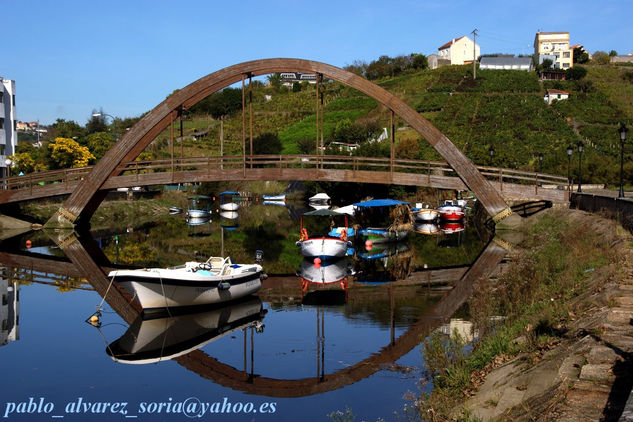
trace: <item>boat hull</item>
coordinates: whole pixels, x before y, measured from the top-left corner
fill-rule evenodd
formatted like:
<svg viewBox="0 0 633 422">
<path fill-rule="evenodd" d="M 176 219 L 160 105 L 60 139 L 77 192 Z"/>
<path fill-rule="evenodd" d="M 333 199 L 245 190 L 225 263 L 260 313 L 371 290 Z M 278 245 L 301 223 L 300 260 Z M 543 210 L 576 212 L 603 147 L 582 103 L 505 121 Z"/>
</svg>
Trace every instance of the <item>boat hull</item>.
<svg viewBox="0 0 633 422">
<path fill-rule="evenodd" d="M 445 220 L 460 220 L 464 218 L 465 214 L 462 208 L 457 206 L 441 206 L 439 210 L 441 218 Z"/>
<path fill-rule="evenodd" d="M 224 276 L 205 275 L 206 271 L 188 272 L 165 269 L 123 270 L 113 271 L 108 275 L 137 299 L 144 311 L 174 307 L 194 306 L 227 302 L 243 297 L 256 292 L 262 288 L 261 279 L 263 272 L 260 266 L 255 266 L 254 271 Z"/>
<path fill-rule="evenodd" d="M 220 205 L 220 209 L 227 211 L 233 211 L 237 210 L 239 206 L 238 204 L 233 202 L 228 202 L 230 203 L 224 203 Z"/>
<path fill-rule="evenodd" d="M 187 216 L 193 218 L 209 218 L 211 215 L 210 211 L 204 210 L 193 209 L 189 209 L 188 211 L 187 209 Z"/>
<path fill-rule="evenodd" d="M 285 201 L 285 195 L 263 195 L 262 198 L 265 201 Z"/>
<path fill-rule="evenodd" d="M 327 259 L 345 256 L 349 243 L 338 238 L 326 237 L 320 237 L 318 238 L 310 238 L 298 242 L 301 247 L 301 251 L 304 257 L 317 257 L 323 259 Z"/>
<path fill-rule="evenodd" d="M 366 238 L 366 239 L 375 243 L 386 242 L 394 242 L 403 240 L 407 238 L 409 230 L 394 230 L 371 228 L 367 228 L 363 229 L 359 229 L 357 233 L 361 236 Z"/>
<path fill-rule="evenodd" d="M 413 214 L 416 221 L 421 222 L 430 222 L 434 221 L 439 217 L 440 213 L 438 210 L 432 209 L 422 209 L 417 211 L 413 211 Z"/>
</svg>

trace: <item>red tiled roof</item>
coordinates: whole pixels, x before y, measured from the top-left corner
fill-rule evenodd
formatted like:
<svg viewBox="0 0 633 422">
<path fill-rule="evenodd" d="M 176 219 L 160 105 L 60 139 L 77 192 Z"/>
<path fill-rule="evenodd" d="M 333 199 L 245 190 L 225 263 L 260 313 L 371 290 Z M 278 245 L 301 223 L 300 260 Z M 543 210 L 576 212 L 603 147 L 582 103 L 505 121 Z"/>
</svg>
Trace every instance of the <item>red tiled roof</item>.
<svg viewBox="0 0 633 422">
<path fill-rule="evenodd" d="M 441 50 L 447 48 L 453 44 L 455 42 L 465 37 L 466 36 L 464 36 L 454 39 L 439 47 L 438 50 Z"/>
<path fill-rule="evenodd" d="M 546 90 L 548 94 L 548 95 L 552 95 L 552 94 L 556 95 L 558 94 L 569 95 L 569 93 L 565 91 L 554 89 L 548 89 Z"/>
</svg>

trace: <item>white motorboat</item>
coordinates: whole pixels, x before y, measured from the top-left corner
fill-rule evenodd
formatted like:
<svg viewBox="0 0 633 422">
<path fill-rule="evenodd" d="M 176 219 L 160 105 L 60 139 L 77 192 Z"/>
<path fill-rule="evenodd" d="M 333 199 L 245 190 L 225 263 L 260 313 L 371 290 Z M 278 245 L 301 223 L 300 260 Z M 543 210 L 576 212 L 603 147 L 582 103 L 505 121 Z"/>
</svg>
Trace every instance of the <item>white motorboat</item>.
<svg viewBox="0 0 633 422">
<path fill-rule="evenodd" d="M 412 209 L 412 213 L 416 221 L 429 223 L 435 221 L 440 215 L 440 210 L 430 208 L 427 204 L 423 206 L 421 203 L 417 203 L 415 208 Z"/>
<path fill-rule="evenodd" d="M 300 239 L 296 244 L 301 247 L 302 256 L 324 259 L 328 259 L 345 256 L 347 252 L 347 248 L 351 246 L 351 242 L 347 241 L 347 229 L 348 225 L 347 218 L 345 215 L 345 225 L 338 236 L 326 235 L 322 235 L 310 236 L 303 224 L 303 220 L 304 216 L 328 216 L 331 218 L 341 215 L 333 211 L 329 210 L 317 210 L 306 213 L 301 217 L 300 226 Z"/>
<path fill-rule="evenodd" d="M 330 201 L 330 197 L 325 193 L 317 193 L 317 194 L 309 198 L 309 203 L 312 204 L 326 204 Z"/>
<path fill-rule="evenodd" d="M 220 193 L 220 209 L 227 211 L 236 211 L 239 207 L 237 203 L 233 202 L 233 196 L 240 196 L 239 192 L 233 191 L 225 191 Z"/>
<path fill-rule="evenodd" d="M 166 268 L 148 268 L 132 270 L 117 270 L 109 272 L 109 276 L 136 298 L 145 312 L 154 309 L 211 304 L 231 301 L 256 292 L 261 289 L 262 281 L 266 276 L 260 264 L 234 264 L 229 257 L 211 257 L 205 262 L 187 262 L 181 266 Z"/>
<path fill-rule="evenodd" d="M 221 306 L 216 306 L 198 312 L 175 315 L 167 314 L 145 319 L 139 316 L 122 336 L 107 346 L 106 352 L 115 362 L 130 364 L 143 364 L 154 363 L 179 357 L 238 330 L 254 327 L 259 333 L 263 328 L 262 320 L 266 312 L 260 299 L 255 296 L 244 300 Z"/>
<path fill-rule="evenodd" d="M 187 206 L 187 216 L 194 218 L 208 218 L 211 214 L 209 206 L 209 197 L 205 195 L 195 195 L 187 198 L 188 203 Z"/>
</svg>

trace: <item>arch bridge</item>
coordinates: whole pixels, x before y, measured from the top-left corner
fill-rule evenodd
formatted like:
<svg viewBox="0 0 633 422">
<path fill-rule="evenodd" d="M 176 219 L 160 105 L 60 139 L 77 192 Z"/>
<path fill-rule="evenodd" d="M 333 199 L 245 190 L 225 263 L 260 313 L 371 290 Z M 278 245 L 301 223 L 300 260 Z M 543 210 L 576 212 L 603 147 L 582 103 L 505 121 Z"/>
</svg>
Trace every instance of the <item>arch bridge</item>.
<svg viewBox="0 0 633 422">
<path fill-rule="evenodd" d="M 213 177 L 217 180 L 230 180 L 252 178 L 308 179 L 321 180 L 356 181 L 370 180 L 385 183 L 420 184 L 424 176 L 406 176 L 400 172 L 402 160 L 394 160 L 394 120 L 396 115 L 420 134 L 446 161 L 456 179 L 450 188 L 469 188 L 491 216 L 497 221 L 512 213 L 499 191 L 446 136 L 402 100 L 368 80 L 340 68 L 316 61 L 286 58 L 276 58 L 250 61 L 224 68 L 206 76 L 175 92 L 146 115 L 121 138 L 87 174 L 83 174 L 74 182 L 66 178 L 62 184 L 66 184 L 65 193 L 70 192 L 70 197 L 47 224 L 51 227 L 71 227 L 90 218 L 111 187 L 137 185 L 145 178 L 153 179 L 152 185 L 160 183 L 161 172 L 155 172 L 150 176 L 141 175 L 140 168 L 136 175 L 129 175 L 130 165 L 155 137 L 170 125 L 177 119 L 182 117 L 184 111 L 211 94 L 241 81 L 242 87 L 242 145 L 241 168 L 225 163 L 231 157 L 220 157 L 220 173 Z M 277 174 L 271 175 L 270 163 L 258 163 L 259 158 L 252 155 L 252 77 L 280 72 L 300 72 L 316 74 L 316 156 L 306 157 L 307 163 L 300 158 L 295 166 L 283 157 L 275 169 Z M 333 80 L 355 89 L 374 99 L 388 109 L 391 115 L 390 159 L 368 164 L 371 159 L 364 159 L 364 167 L 388 167 L 388 178 L 364 173 L 365 169 L 354 170 L 354 162 L 346 163 L 342 157 L 337 157 L 333 167 L 319 152 L 323 142 L 323 84 L 326 79 Z M 170 176 L 172 182 L 199 177 L 193 173 L 186 176 L 173 171 Z M 247 113 L 249 124 L 249 153 L 247 154 Z M 206 161 L 207 173 L 212 173 L 211 161 Z M 426 174 L 427 182 L 435 176 L 430 171 Z M 172 171 L 177 167 L 173 158 L 170 163 Z M 178 169 L 185 167 L 184 162 L 178 161 Z M 255 167 L 255 164 L 264 164 L 263 168 Z M 247 94 L 245 80 L 249 81 Z M 352 170 L 344 168 L 351 164 Z M 143 184 L 151 184 L 148 179 Z"/>
</svg>

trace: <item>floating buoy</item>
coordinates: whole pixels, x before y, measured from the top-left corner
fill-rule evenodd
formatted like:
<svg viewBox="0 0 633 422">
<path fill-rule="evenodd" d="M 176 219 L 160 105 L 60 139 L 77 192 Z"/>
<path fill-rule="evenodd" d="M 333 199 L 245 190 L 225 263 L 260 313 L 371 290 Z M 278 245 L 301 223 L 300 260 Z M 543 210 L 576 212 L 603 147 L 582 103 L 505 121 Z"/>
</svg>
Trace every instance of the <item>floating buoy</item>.
<svg viewBox="0 0 633 422">
<path fill-rule="evenodd" d="M 29 240 L 26 240 L 26 248 L 31 248 L 32 244 L 33 243 Z"/>
<path fill-rule="evenodd" d="M 367 247 L 371 248 L 373 246 L 373 242 L 370 240 L 366 240 L 365 245 Z"/>
<path fill-rule="evenodd" d="M 314 262 L 315 265 L 320 265 L 321 263 L 321 259 L 317 257 L 316 257 L 313 262 Z"/>
<path fill-rule="evenodd" d="M 97 325 L 99 322 L 99 317 L 96 315 L 92 315 L 89 320 L 90 324 L 95 325 Z"/>
</svg>

